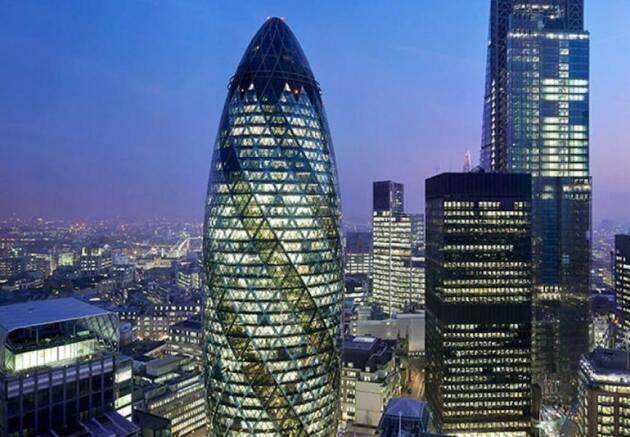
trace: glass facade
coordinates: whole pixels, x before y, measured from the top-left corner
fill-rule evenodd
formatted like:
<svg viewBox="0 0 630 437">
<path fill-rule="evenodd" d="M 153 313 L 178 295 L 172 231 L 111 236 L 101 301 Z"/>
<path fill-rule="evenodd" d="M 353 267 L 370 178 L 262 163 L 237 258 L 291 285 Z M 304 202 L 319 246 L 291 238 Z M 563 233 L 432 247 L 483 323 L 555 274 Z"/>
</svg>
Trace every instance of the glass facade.
<svg viewBox="0 0 630 437">
<path fill-rule="evenodd" d="M 531 197 L 531 177 L 524 174 L 447 173 L 428 179 L 426 183 L 426 263 L 427 297 L 426 350 L 427 360 L 426 395 L 440 432 L 461 436 L 531 436 L 531 330 L 532 286 Z"/>
<path fill-rule="evenodd" d="M 492 0 L 481 162 L 486 171 L 529 173 L 533 176 L 533 215 L 535 296 L 534 323 L 534 366 L 535 380 L 541 387 L 544 398 L 568 402 L 574 395 L 577 382 L 577 367 L 580 355 L 588 350 L 590 309 L 591 183 L 589 172 L 589 34 L 583 30 L 583 0 Z"/>
<path fill-rule="evenodd" d="M 230 84 L 214 151 L 208 192 L 204 246 L 205 268 L 204 349 L 211 435 L 295 436 L 300 435 L 329 436 L 335 433 L 338 419 L 340 376 L 340 323 L 343 289 L 340 205 L 334 155 L 319 87 L 297 40 L 283 20 L 271 17 L 261 28 L 250 43 Z"/>
<path fill-rule="evenodd" d="M 404 212 L 404 189 L 402 184 L 386 181 L 381 181 L 373 183 L 372 247 L 372 258 L 373 280 L 372 290 L 370 301 L 378 305 L 388 314 L 402 310 L 407 304 L 412 303 L 424 304 L 424 266 L 421 252 L 424 244 L 424 217 L 419 214 L 409 214 Z"/>
<path fill-rule="evenodd" d="M 71 298 L 65 298 L 8 305 L 0 308 L 0 352 L 3 356 L 0 368 L 0 435 L 16 436 L 20 435 L 42 435 L 53 431 L 59 435 L 69 435 L 86 422 L 94 420 L 105 421 L 118 418 L 115 413 L 129 420 L 132 413 L 132 399 L 131 360 L 118 354 L 118 319 L 115 314 Z M 124 421 L 125 425 L 135 429 L 131 423 Z"/>
<path fill-rule="evenodd" d="M 621 327 L 620 331 L 622 343 L 626 336 L 630 338 L 630 235 L 615 235 L 614 264 L 614 279 L 615 295 L 617 307 L 617 313 L 621 320 Z"/>
</svg>

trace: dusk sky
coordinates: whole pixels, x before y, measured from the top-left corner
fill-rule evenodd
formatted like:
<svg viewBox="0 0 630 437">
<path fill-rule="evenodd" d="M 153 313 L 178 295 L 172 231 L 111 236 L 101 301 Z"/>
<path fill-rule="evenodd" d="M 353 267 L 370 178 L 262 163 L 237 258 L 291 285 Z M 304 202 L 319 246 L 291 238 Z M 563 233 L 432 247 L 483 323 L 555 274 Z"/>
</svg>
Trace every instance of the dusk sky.
<svg viewBox="0 0 630 437">
<path fill-rule="evenodd" d="M 424 179 L 441 171 L 461 171 L 465 150 L 470 149 L 476 164 L 479 153 L 489 6 L 489 0 L 275 1 L 144 0 L 78 1 L 3 1 L 0 7 L 0 218 L 9 216 L 80 219 L 156 217 L 202 219 L 211 154 L 229 80 L 252 36 L 268 16 L 284 16 L 304 49 L 323 92 L 338 163 L 344 218 L 351 223 L 369 223 L 371 204 L 371 181 L 390 178 L 405 184 L 408 212 L 423 211 Z M 586 29 L 591 32 L 591 168 L 594 184 L 594 221 L 610 218 L 630 223 L 630 0 L 586 0 Z"/>
</svg>

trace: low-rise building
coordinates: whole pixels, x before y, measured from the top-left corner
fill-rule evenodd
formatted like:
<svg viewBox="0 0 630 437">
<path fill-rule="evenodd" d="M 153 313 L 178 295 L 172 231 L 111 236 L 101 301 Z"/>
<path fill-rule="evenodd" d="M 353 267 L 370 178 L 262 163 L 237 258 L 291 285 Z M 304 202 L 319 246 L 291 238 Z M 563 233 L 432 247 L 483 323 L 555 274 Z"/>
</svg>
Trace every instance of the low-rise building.
<svg viewBox="0 0 630 437">
<path fill-rule="evenodd" d="M 142 411 L 170 420 L 170 434 L 176 437 L 186 435 L 194 431 L 203 429 L 207 424 L 205 387 L 201 370 L 187 357 L 168 355 L 145 361 L 134 377 L 135 388 L 134 399 L 134 410 Z"/>
<path fill-rule="evenodd" d="M 0 435 L 75 435 L 99 435 L 122 436 L 134 435 L 140 430 L 129 421 L 132 413 L 132 373 L 130 359 L 118 353 L 118 315 L 73 298 L 63 298 L 0 306 Z"/>
<path fill-rule="evenodd" d="M 200 270 L 197 265 L 193 264 L 189 264 L 180 269 L 177 273 L 176 282 L 177 286 L 181 288 L 188 289 L 201 289 L 201 277 Z"/>
<path fill-rule="evenodd" d="M 132 322 L 136 327 L 136 337 L 142 340 L 166 340 L 169 336 L 169 330 L 172 325 L 200 314 L 201 306 L 199 302 L 183 303 L 148 304 L 145 308 L 140 308 L 123 305 L 117 308 L 121 319 Z"/>
<path fill-rule="evenodd" d="M 202 329 L 200 315 L 174 324 L 169 329 L 168 349 L 170 354 L 186 356 L 191 358 L 201 366 L 202 362 L 202 352 L 201 345 Z"/>
<path fill-rule="evenodd" d="M 83 247 L 79 259 L 79 268 L 82 274 L 88 276 L 93 276 L 102 274 L 107 269 L 112 266 L 112 262 L 111 255 L 108 255 L 104 249 L 100 247 Z"/>
<path fill-rule="evenodd" d="M 431 415 L 428 407 L 425 402 L 407 397 L 399 397 L 390 400 L 379 423 L 379 437 L 426 437 L 433 436 L 437 437 L 437 434 L 430 434 L 431 420 Z"/>
<path fill-rule="evenodd" d="M 27 271 L 28 269 L 28 261 L 27 257 L 23 256 L 17 257 L 4 257 L 0 258 L 0 283 L 4 282 L 11 277 Z"/>
<path fill-rule="evenodd" d="M 405 343 L 404 351 L 406 355 L 412 358 L 424 358 L 425 352 L 425 325 L 426 315 L 424 310 L 416 310 L 415 312 L 394 314 L 393 317 L 383 317 L 382 313 L 375 313 L 373 309 L 369 307 L 362 307 L 357 310 L 351 325 L 352 335 L 359 336 L 371 336 L 386 340 L 394 340 L 398 341 L 403 340 Z"/>
<path fill-rule="evenodd" d="M 580 361 L 578 398 L 577 435 L 581 437 L 600 437 L 630 435 L 630 352 L 626 351 L 598 348 L 591 352 L 583 355 Z"/>
<path fill-rule="evenodd" d="M 377 427 L 385 406 L 391 398 L 400 394 L 400 371 L 391 345 L 380 339 L 372 337 L 349 337 L 344 342 L 342 358 L 341 402 L 342 420 L 348 425 L 357 425 L 375 428 Z"/>
</svg>

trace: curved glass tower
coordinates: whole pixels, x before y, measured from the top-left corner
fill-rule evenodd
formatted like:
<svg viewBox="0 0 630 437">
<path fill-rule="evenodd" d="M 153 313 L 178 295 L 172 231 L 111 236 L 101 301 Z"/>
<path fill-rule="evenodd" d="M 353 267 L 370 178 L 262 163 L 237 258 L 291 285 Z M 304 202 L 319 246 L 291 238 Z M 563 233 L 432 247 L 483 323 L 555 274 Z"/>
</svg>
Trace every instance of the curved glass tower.
<svg viewBox="0 0 630 437">
<path fill-rule="evenodd" d="M 319 88 L 304 54 L 295 37 L 283 20 L 273 17 L 266 21 L 251 41 L 230 83 L 215 145 L 208 191 L 204 245 L 205 268 L 204 349 L 211 435 L 302 436 L 331 436 L 336 431 L 340 374 L 340 318 L 343 289 L 341 258 L 340 204 L 334 155 Z"/>
</svg>

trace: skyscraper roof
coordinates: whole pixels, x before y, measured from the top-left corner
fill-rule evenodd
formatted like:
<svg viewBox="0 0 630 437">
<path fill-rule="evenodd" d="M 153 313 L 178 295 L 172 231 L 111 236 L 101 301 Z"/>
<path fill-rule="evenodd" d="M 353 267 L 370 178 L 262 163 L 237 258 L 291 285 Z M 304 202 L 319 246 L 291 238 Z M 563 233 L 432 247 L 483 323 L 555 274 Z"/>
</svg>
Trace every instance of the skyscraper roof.
<svg viewBox="0 0 630 437">
<path fill-rule="evenodd" d="M 253 79 L 272 78 L 277 79 L 282 78 L 290 83 L 295 82 L 291 88 L 306 84 L 317 85 L 306 56 L 295 36 L 283 19 L 276 17 L 270 17 L 261 27 L 252 39 L 243 56 L 231 83 L 231 88 L 237 85 L 241 85 L 241 92 L 245 91 Z"/>
<path fill-rule="evenodd" d="M 109 314 L 109 312 L 98 307 L 74 298 L 62 298 L 38 301 L 32 301 L 3 306 L 0 306 L 0 329 L 7 333 L 17 329 L 65 321 Z"/>
</svg>

